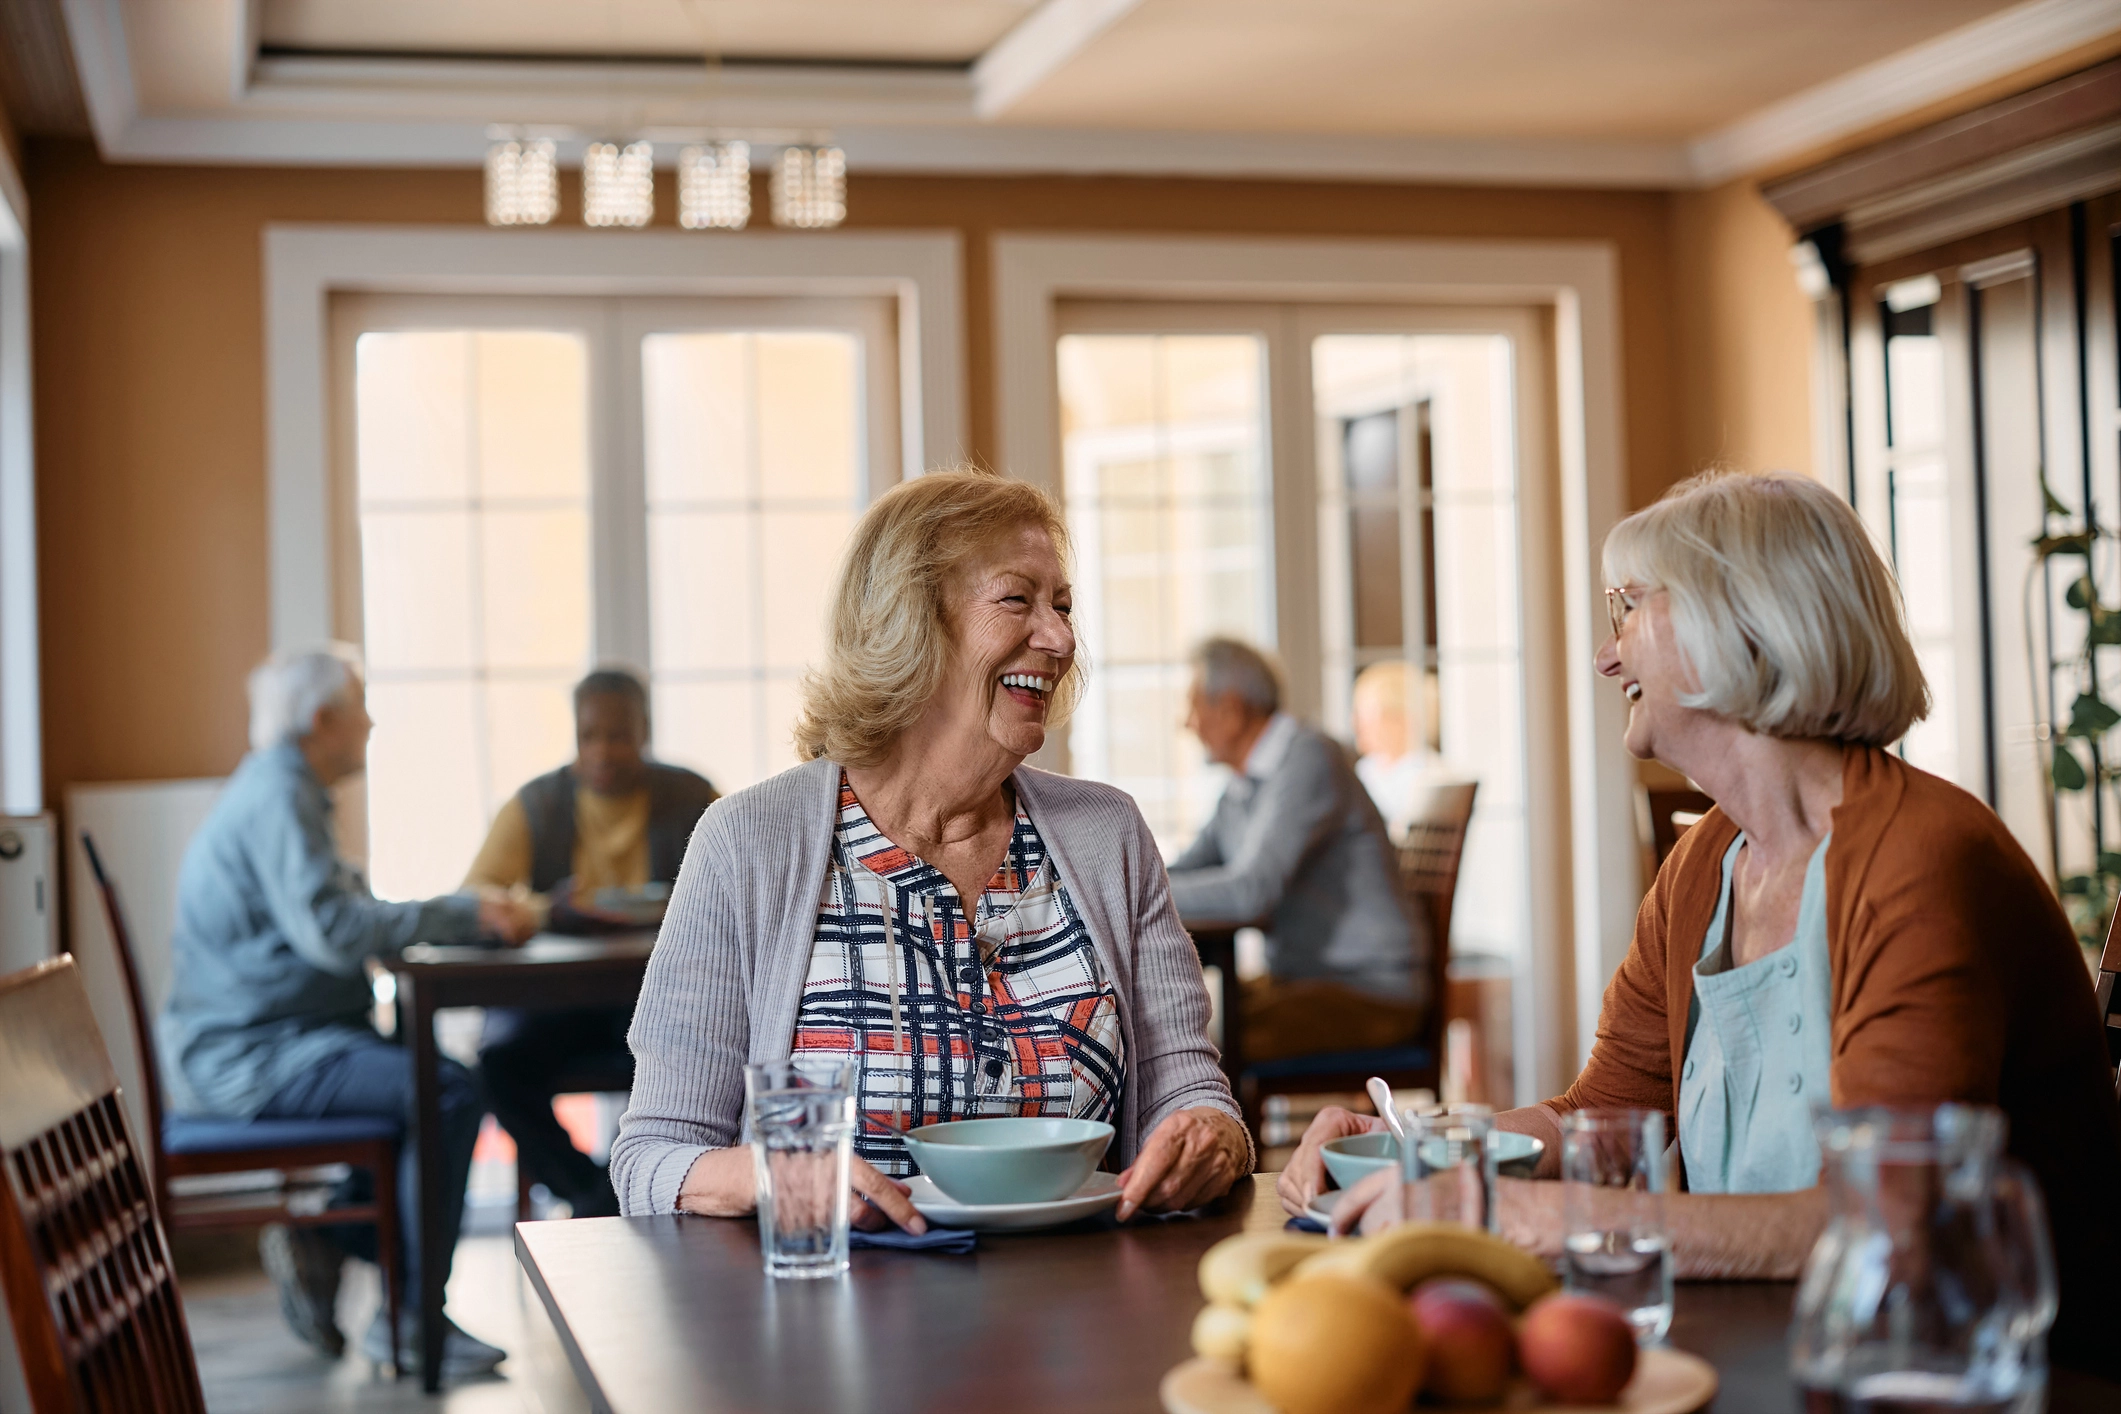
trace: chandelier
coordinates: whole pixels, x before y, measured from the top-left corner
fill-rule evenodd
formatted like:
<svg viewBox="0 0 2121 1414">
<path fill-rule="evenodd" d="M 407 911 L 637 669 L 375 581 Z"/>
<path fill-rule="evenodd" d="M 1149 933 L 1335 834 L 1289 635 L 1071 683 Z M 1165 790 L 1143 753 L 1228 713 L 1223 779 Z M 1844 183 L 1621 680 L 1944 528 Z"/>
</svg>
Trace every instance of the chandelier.
<svg viewBox="0 0 2121 1414">
<path fill-rule="evenodd" d="M 592 143 L 585 148 L 583 160 L 583 220 L 592 227 L 644 227 L 652 220 L 654 204 L 653 177 L 653 144 L 639 139 L 622 148 L 613 143 Z"/>
<path fill-rule="evenodd" d="M 724 140 L 686 147 L 681 151 L 678 164 L 679 224 L 688 229 L 742 229 L 747 225 L 751 211 L 750 144 L 741 140 Z"/>
<path fill-rule="evenodd" d="M 791 146 L 783 149 L 772 175 L 773 221 L 784 227 L 811 229 L 836 227 L 846 219 L 844 151 L 832 146 Z"/>
<path fill-rule="evenodd" d="M 521 140 L 511 137 L 490 144 L 485 163 L 485 210 L 487 223 L 498 226 L 550 224 L 558 212 L 559 190 L 555 143 L 548 139 Z"/>
</svg>

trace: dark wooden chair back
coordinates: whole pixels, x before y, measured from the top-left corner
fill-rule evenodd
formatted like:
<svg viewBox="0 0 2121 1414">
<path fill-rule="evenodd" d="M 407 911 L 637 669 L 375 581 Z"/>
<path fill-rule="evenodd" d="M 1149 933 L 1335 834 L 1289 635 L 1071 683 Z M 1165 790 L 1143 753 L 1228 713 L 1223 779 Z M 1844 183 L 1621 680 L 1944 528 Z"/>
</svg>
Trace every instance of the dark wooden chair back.
<svg viewBox="0 0 2121 1414">
<path fill-rule="evenodd" d="M 2117 908 L 2114 918 L 2110 923 L 2096 977 L 2095 990 L 2097 1008 L 2105 1038 L 2109 1063 L 2116 1070 L 2116 1095 L 2121 1097 L 2121 997 L 2117 997 L 2117 977 L 2121 977 L 2121 908 Z"/>
<path fill-rule="evenodd" d="M 1651 838 L 1656 866 L 1660 869 L 1675 847 L 1681 835 L 1715 804 L 1714 799 L 1699 791 L 1688 788 L 1659 788 L 1645 788 Z"/>
<path fill-rule="evenodd" d="M 167 1164 L 162 1151 L 164 1103 L 154 1039 L 129 931 L 116 890 L 90 833 L 84 830 L 79 836 L 96 883 L 112 943 L 118 971 L 126 989 L 130 1021 L 139 1064 L 143 1104 L 149 1132 L 142 1147 L 149 1166 L 149 1185 L 159 1212 L 166 1212 Z"/>
<path fill-rule="evenodd" d="M 1431 927 L 1431 945 L 1428 961 L 1430 1003 L 1421 1042 L 1434 1055 L 1440 1056 L 1444 1032 L 1453 906 L 1464 848 L 1477 793 L 1477 781 L 1434 785 L 1408 826 L 1399 845 L 1400 878 L 1410 897 L 1425 907 Z"/>
<path fill-rule="evenodd" d="M 0 1268 L 33 1407 L 41 1414 L 204 1414 L 205 1404 L 165 1236 L 121 1108 L 116 1077 L 72 957 L 66 956 L 0 979 L 0 1222 Z"/>
</svg>

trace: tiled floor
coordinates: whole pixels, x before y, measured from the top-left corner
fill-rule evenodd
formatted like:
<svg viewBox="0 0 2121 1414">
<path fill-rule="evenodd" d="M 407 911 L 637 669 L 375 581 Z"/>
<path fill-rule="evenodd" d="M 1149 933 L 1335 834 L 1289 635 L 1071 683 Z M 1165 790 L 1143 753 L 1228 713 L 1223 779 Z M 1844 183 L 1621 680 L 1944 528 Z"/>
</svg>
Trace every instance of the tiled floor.
<svg viewBox="0 0 2121 1414">
<path fill-rule="evenodd" d="M 211 1243 L 189 1238 L 177 1251 L 185 1305 L 211 1414 L 307 1414 L 311 1411 L 420 1411 L 424 1414 L 576 1414 L 587 1410 L 549 1321 L 515 1260 L 506 1209 L 473 1210 L 475 1231 L 460 1241 L 449 1290 L 449 1311 L 465 1329 L 507 1350 L 510 1357 L 493 1376 L 445 1388 L 439 1399 L 423 1396 L 416 1376 L 392 1380 L 354 1352 L 378 1302 L 374 1268 L 349 1261 L 339 1303 L 339 1323 L 348 1336 L 349 1352 L 337 1362 L 326 1359 L 296 1339 L 281 1320 L 273 1287 L 255 1261 L 255 1242 L 235 1235 Z"/>
</svg>

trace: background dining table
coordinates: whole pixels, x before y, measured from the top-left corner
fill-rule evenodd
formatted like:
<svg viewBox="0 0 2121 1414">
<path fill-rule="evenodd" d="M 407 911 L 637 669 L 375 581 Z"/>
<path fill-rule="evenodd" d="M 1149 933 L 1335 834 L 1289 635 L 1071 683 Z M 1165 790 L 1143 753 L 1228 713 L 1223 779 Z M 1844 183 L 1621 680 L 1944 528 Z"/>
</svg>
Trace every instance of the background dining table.
<svg viewBox="0 0 2121 1414">
<path fill-rule="evenodd" d="M 517 1224 L 516 1250 L 593 1408 L 618 1414 L 700 1414 L 767 1409 L 894 1411 L 1005 1408 L 1017 1414 L 1051 1411 L 1156 1411 L 1163 1374 L 1190 1356 L 1189 1327 L 1202 1304 L 1195 1268 L 1207 1246 L 1235 1232 L 1283 1226 L 1272 1175 L 1259 1175 L 1197 1216 L 1116 1226 L 1108 1217 L 1045 1233 L 984 1236 L 971 1256 L 860 1249 L 842 1280 L 776 1281 L 763 1276 L 754 1221 L 686 1217 L 620 1218 Z M 1681 1283 L 1670 1341 L 1714 1363 L 1722 1381 L 1715 1414 L 1800 1414 L 1787 1374 L 1784 1343 L 1794 1289 L 1790 1282 Z M 2110 1414 L 2121 1409 L 2121 1386 L 2057 1371 L 2049 1406 L 2050 1414 Z"/>
<path fill-rule="evenodd" d="M 412 945 L 385 964 L 395 980 L 398 1028 L 414 1064 L 415 1118 L 408 1140 L 416 1146 L 420 1172 L 418 1213 L 420 1251 L 434 1252 L 442 1245 L 441 1162 L 439 1147 L 422 1139 L 440 1132 L 437 1047 L 434 1014 L 445 1007 L 502 1006 L 531 1009 L 634 1005 L 656 937 L 651 930 L 585 938 L 542 933 L 516 948 L 425 944 Z M 422 1331 L 421 1379 L 424 1390 L 435 1393 L 440 1383 L 444 1295 L 441 1263 L 423 1262 L 422 1290 L 411 1294 Z"/>
</svg>

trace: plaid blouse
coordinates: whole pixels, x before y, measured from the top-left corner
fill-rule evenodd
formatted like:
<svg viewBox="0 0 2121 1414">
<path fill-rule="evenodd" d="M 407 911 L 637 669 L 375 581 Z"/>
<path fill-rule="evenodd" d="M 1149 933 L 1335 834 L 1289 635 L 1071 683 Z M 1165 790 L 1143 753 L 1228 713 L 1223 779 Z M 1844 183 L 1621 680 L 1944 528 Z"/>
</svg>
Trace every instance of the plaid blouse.
<svg viewBox="0 0 2121 1414">
<path fill-rule="evenodd" d="M 940 871 L 887 840 L 874 826 L 842 772 L 837 826 L 792 1047 L 795 1056 L 841 1056 L 858 1061 L 857 1154 L 885 1173 L 902 1177 L 916 1171 L 897 1136 L 920 1125 L 975 1117 L 1042 1116 L 1113 1120 L 1122 1090 L 1124 1060 L 1115 989 L 1104 975 L 1089 935 L 1020 801 L 1007 856 L 976 902 L 969 925 L 956 889 Z"/>
</svg>

